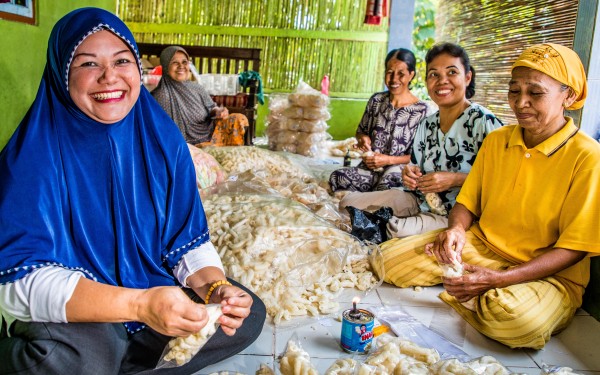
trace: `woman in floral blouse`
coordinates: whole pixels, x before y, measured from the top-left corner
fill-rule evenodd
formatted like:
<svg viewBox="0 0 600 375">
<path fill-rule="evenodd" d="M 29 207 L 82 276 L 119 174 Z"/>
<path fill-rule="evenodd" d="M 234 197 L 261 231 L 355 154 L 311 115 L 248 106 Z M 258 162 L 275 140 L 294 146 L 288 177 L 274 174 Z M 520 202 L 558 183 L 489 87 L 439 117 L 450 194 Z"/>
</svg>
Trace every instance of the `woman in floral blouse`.
<svg viewBox="0 0 600 375">
<path fill-rule="evenodd" d="M 404 237 L 447 227 L 447 214 L 454 204 L 459 191 L 475 159 L 477 153 L 486 135 L 503 124 L 486 108 L 469 100 L 475 93 L 475 73 L 465 49 L 455 44 L 443 43 L 433 47 L 426 55 L 427 73 L 426 79 L 429 96 L 438 105 L 439 110 L 422 121 L 415 134 L 410 163 L 402 170 L 402 180 L 404 189 L 393 189 L 389 191 L 347 195 L 340 203 L 341 207 L 352 206 L 362 209 L 370 210 L 384 206 L 393 207 L 394 215 L 387 224 L 387 237 Z"/>
<path fill-rule="evenodd" d="M 331 174 L 329 182 L 333 191 L 343 190 L 365 192 L 377 190 L 384 190 L 401 186 L 401 168 L 410 161 L 410 153 L 416 129 L 420 121 L 426 116 L 428 109 L 427 104 L 416 97 L 409 89 L 409 85 L 415 75 L 416 60 L 414 54 L 409 50 L 401 48 L 389 52 L 385 61 L 386 68 L 385 81 L 388 91 L 376 93 L 370 98 L 356 133 L 358 143 L 356 147 L 366 153 L 358 167 L 343 168 L 335 171 Z"/>
</svg>

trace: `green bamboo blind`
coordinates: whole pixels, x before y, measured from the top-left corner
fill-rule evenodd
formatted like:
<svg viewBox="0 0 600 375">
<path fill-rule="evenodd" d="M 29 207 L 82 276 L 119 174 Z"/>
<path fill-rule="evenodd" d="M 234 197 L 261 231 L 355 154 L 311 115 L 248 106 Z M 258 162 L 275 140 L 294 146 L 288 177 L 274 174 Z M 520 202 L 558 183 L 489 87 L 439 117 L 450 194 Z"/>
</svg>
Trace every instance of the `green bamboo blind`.
<svg viewBox="0 0 600 375">
<path fill-rule="evenodd" d="M 117 0 L 117 13 L 130 27 L 138 42 L 252 48 L 262 48 L 260 70 L 265 89 L 272 91 L 292 91 L 301 79 L 314 87 L 319 89 L 321 78 L 326 74 L 330 76 L 330 91 L 333 96 L 365 97 L 382 88 L 384 69 L 383 62 L 387 49 L 387 39 L 388 33 L 387 18 L 378 26 L 363 24 L 366 0 L 224 0 L 217 1 L 167 0 Z"/>
<path fill-rule="evenodd" d="M 551 42 L 573 47 L 579 0 L 508 0 L 504 1 L 488 0 L 440 0 L 436 16 L 436 40 L 457 42 L 467 50 L 476 70 L 476 94 L 473 100 L 487 107 L 506 123 L 515 123 L 514 116 L 507 103 L 507 91 L 511 65 L 525 47 L 538 43 Z"/>
</svg>

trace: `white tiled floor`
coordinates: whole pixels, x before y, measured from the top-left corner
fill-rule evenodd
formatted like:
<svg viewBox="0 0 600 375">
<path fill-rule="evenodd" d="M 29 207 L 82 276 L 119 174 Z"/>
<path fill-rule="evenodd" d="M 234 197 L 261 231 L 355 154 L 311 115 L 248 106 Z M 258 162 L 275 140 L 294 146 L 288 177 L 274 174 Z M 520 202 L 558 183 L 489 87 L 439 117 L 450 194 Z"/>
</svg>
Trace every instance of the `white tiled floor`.
<svg viewBox="0 0 600 375">
<path fill-rule="evenodd" d="M 569 327 L 561 333 L 553 337 L 543 350 L 513 350 L 483 336 L 467 324 L 448 306 L 436 297 L 442 291 L 442 287 L 430 287 L 418 292 L 411 288 L 401 289 L 387 284 L 383 284 L 363 299 L 360 304 L 363 308 L 374 309 L 384 306 L 399 306 L 425 326 L 445 337 L 473 358 L 485 355 L 493 356 L 515 373 L 539 375 L 543 365 L 567 366 L 582 374 L 593 374 L 600 375 L 600 323 L 584 311 L 580 310 Z M 285 351 L 289 338 L 295 338 L 309 354 L 312 362 L 322 375 L 336 358 L 353 356 L 341 350 L 339 343 L 341 324 L 335 317 L 307 318 L 296 319 L 281 326 L 274 327 L 271 323 L 265 324 L 262 334 L 251 346 L 241 353 L 225 361 L 202 370 L 197 374 L 208 374 L 221 371 L 238 372 L 246 374 L 254 374 L 262 362 L 278 370 L 279 359 Z M 340 311 L 350 307 L 350 300 L 357 291 L 347 290 L 337 299 L 340 303 Z M 358 361 L 365 356 L 357 356 Z"/>
</svg>

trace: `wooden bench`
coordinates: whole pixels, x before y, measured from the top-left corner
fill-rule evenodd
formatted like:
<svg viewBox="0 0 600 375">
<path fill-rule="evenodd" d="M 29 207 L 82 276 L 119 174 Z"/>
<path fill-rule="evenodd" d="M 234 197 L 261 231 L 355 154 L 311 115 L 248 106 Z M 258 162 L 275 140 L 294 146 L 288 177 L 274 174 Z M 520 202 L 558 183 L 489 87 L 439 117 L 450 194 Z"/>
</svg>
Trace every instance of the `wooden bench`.
<svg viewBox="0 0 600 375">
<path fill-rule="evenodd" d="M 185 49 L 190 57 L 199 74 L 238 74 L 248 70 L 259 72 L 260 66 L 260 57 L 261 49 L 251 48 L 213 47 L 183 45 L 177 44 Z M 242 106 L 226 105 L 230 113 L 242 113 L 248 118 L 249 124 L 248 128 L 245 134 L 245 145 L 251 145 L 255 136 L 256 123 L 258 82 L 255 80 L 251 80 L 248 85 L 242 88 L 242 93 L 248 96 L 242 101 L 246 103 Z M 137 43 L 141 57 L 151 61 L 159 57 L 161 52 L 167 47 L 174 44 Z M 240 102 L 238 99 L 233 102 Z"/>
</svg>

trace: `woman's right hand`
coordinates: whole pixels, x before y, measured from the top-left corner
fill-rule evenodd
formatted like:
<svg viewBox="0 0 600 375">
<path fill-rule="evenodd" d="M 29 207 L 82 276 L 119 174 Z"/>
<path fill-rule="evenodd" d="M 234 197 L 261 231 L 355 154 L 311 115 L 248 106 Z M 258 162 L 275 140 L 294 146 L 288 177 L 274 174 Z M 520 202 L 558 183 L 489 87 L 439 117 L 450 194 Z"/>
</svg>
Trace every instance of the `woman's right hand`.
<svg viewBox="0 0 600 375">
<path fill-rule="evenodd" d="M 458 226 L 454 227 L 450 227 L 444 231 L 440 232 L 436 237 L 435 242 L 425 245 L 425 253 L 434 255 L 439 263 L 450 264 L 462 263 L 462 258 L 461 256 L 462 250 L 466 242 L 466 235 L 465 230 Z"/>
<path fill-rule="evenodd" d="M 363 152 L 371 151 L 371 140 L 369 136 L 365 134 L 357 134 L 356 136 L 357 140 L 357 144 L 354 147 L 359 150 Z"/>
<path fill-rule="evenodd" d="M 225 107 L 221 105 L 219 106 L 214 107 L 214 114 L 213 116 L 217 119 L 226 119 L 229 115 L 228 109 Z"/>
<path fill-rule="evenodd" d="M 407 164 L 402 170 L 402 183 L 407 189 L 412 190 L 416 190 L 418 185 L 418 180 L 423 175 L 419 167 L 415 165 Z"/>
<path fill-rule="evenodd" d="M 208 323 L 208 315 L 204 305 L 193 302 L 180 288 L 172 286 L 166 286 L 162 287 L 154 287 L 143 291 L 136 300 L 138 320 L 146 324 L 159 333 L 169 336 L 187 336 L 198 332 Z"/>
</svg>

